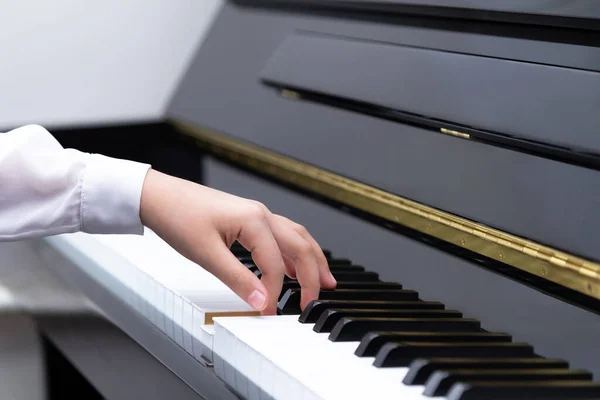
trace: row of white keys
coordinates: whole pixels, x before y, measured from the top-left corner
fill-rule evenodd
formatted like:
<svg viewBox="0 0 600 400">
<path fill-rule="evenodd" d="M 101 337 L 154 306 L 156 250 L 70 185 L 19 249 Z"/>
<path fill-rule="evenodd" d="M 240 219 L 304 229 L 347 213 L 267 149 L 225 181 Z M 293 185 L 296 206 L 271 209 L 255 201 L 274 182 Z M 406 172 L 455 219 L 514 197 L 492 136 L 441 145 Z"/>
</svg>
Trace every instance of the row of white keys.
<svg viewBox="0 0 600 400">
<path fill-rule="evenodd" d="M 96 271 L 88 266 L 81 266 L 103 284 L 102 273 L 107 274 L 121 283 L 123 288 L 104 282 L 105 286 L 137 311 L 180 346 L 197 359 L 212 359 L 212 342 L 213 326 L 206 326 L 206 320 L 211 314 L 246 313 L 255 313 L 247 304 L 225 285 L 211 274 L 175 251 L 152 231 L 146 230 L 144 236 L 130 235 L 87 235 L 79 233 L 50 238 L 50 243 L 71 246 L 102 268 Z"/>
<path fill-rule="evenodd" d="M 243 396 L 252 400 L 262 400 L 261 392 L 254 388 L 253 383 L 273 399 L 299 400 L 362 399 L 368 398 L 418 400 L 428 399 L 423 394 L 423 387 L 403 385 L 402 380 L 409 368 L 377 368 L 372 365 L 374 358 L 360 358 L 353 354 L 359 342 L 330 342 L 326 333 L 320 334 L 312 330 L 313 324 L 300 324 L 296 316 L 217 318 L 215 324 L 215 370 L 220 377 Z"/>
</svg>

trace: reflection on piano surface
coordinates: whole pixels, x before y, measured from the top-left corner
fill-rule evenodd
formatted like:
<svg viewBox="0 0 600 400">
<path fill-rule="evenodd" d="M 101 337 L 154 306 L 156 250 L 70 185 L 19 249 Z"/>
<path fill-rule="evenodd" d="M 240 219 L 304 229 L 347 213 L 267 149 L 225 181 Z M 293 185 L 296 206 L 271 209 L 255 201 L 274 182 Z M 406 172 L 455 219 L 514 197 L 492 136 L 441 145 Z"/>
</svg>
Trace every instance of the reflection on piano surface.
<svg viewBox="0 0 600 400">
<path fill-rule="evenodd" d="M 145 146 L 132 146 L 157 168 L 265 203 L 268 207 L 305 225 L 322 245 L 339 287 L 325 291 L 303 311 L 299 307 L 300 286 L 286 278 L 279 300 L 278 316 L 260 317 L 218 280 L 174 251 L 150 230 L 142 237 L 63 235 L 35 243 L 46 266 L 86 294 L 116 327 L 162 364 L 148 381 L 167 389 L 183 387 L 181 398 L 244 399 L 583 399 L 600 398 L 598 337 L 600 330 L 600 249 L 598 245 L 600 144 L 600 2 L 539 0 L 492 5 L 458 0 L 439 1 L 227 0 L 168 107 L 165 125 L 139 135 Z M 105 384 L 78 342 L 70 355 L 105 395 L 124 383 Z M 231 250 L 257 277 L 261 274 L 248 252 L 235 243 Z M 111 141 L 101 134 L 97 144 L 86 134 L 88 151 Z M 136 386 L 124 378 L 128 385 L 121 393 L 130 393 Z M 123 146 L 115 146 L 114 153 L 123 157 Z M 145 396 L 161 398 L 147 389 Z"/>
</svg>

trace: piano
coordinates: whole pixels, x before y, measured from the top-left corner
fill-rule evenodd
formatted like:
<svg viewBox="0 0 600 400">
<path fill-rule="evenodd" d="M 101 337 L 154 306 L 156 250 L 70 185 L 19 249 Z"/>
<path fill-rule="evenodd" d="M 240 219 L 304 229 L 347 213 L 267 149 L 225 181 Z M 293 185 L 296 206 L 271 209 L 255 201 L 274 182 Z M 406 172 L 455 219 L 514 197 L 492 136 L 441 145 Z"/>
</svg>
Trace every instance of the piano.
<svg viewBox="0 0 600 400">
<path fill-rule="evenodd" d="M 583 0 L 477 1 L 467 0 L 226 0 L 172 98 L 164 119 L 145 124 L 53 130 L 63 145 L 152 163 L 159 170 L 259 201 L 307 227 L 321 245 L 340 284 L 300 311 L 297 282 L 285 280 L 277 316 L 258 316 L 214 277 L 186 260 L 148 229 L 143 236 L 59 235 L 30 243 L 41 268 L 52 272 L 63 285 L 85 299 L 88 306 L 66 312 L 48 312 L 35 316 L 41 333 L 51 347 L 63 355 L 99 398 L 256 399 L 585 399 L 600 398 L 600 248 L 597 234 L 600 218 L 600 3 Z M 260 277 L 260 273 L 247 250 L 235 243 L 231 251 Z"/>
</svg>

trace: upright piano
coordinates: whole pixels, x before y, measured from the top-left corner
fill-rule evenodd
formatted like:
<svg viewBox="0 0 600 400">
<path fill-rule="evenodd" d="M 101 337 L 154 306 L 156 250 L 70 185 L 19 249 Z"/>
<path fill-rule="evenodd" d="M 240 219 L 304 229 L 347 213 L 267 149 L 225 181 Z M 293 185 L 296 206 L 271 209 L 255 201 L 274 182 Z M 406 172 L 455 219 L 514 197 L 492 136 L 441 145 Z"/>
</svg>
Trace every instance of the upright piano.
<svg viewBox="0 0 600 400">
<path fill-rule="evenodd" d="M 340 285 L 300 311 L 297 282 L 285 281 L 277 316 L 258 317 L 214 278 L 180 256 L 151 231 L 138 238 L 75 234 L 51 237 L 32 243 L 41 264 L 93 305 L 83 311 L 38 315 L 39 330 L 104 398 L 188 399 L 430 399 L 600 399 L 600 240 L 600 2 L 583 0 L 476 1 L 471 0 L 228 0 L 224 4 L 172 98 L 164 119 L 145 125 L 54 130 L 64 145 L 150 162 L 159 170 L 265 203 L 271 210 L 303 224 L 322 246 Z M 237 244 L 230 250 L 260 277 L 249 253 Z"/>
</svg>

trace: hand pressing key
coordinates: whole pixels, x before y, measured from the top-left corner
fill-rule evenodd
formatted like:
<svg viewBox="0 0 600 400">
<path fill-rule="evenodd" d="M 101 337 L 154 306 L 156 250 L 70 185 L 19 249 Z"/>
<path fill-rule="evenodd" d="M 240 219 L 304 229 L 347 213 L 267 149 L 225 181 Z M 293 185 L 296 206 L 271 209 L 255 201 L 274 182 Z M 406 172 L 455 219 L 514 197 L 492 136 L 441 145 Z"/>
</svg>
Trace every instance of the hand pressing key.
<svg viewBox="0 0 600 400">
<path fill-rule="evenodd" d="M 153 170 L 149 170 L 143 187 L 140 212 L 142 223 L 154 231 L 182 255 L 203 267 L 223 282 L 250 305 L 265 315 L 276 314 L 277 301 L 285 274 L 298 280 L 302 288 L 301 305 L 302 310 L 311 300 L 318 298 L 320 288 L 334 288 L 336 284 L 320 247 L 304 227 L 281 216 L 273 214 L 261 203 L 232 195 L 187 181 L 172 177 Z M 236 259 L 229 249 L 236 240 L 252 253 L 252 257 L 262 274 L 261 281 Z"/>
</svg>

